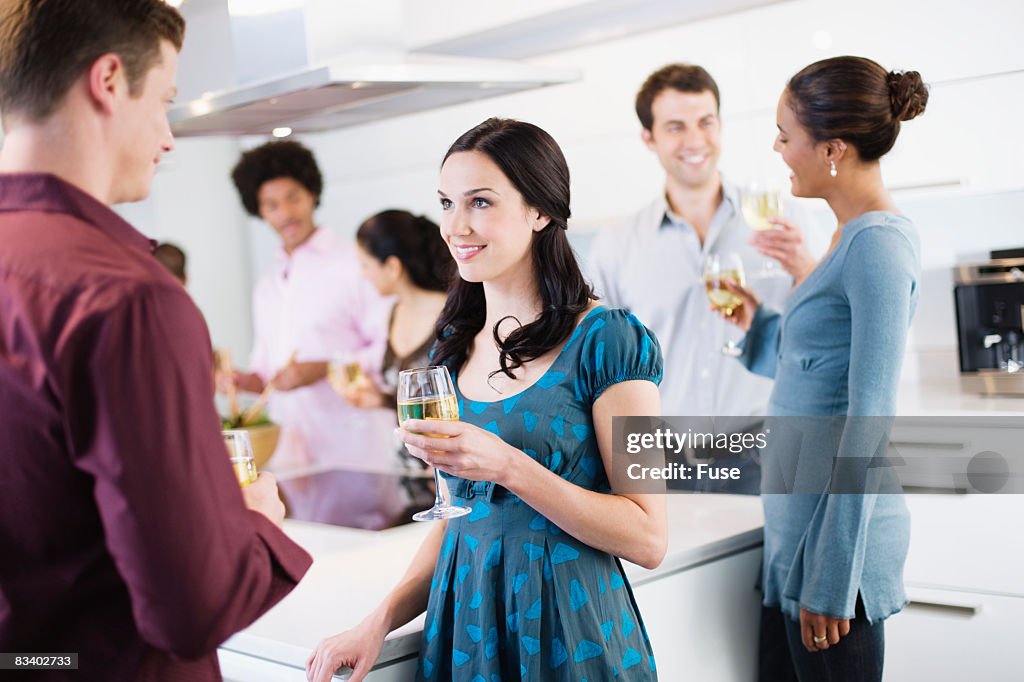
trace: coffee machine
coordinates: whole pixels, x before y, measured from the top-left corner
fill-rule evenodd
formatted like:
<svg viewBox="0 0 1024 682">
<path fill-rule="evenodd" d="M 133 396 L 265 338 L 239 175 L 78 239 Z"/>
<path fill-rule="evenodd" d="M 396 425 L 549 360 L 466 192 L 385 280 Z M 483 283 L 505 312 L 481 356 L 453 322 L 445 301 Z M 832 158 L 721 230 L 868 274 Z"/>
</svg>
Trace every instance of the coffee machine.
<svg viewBox="0 0 1024 682">
<path fill-rule="evenodd" d="M 954 295 L 957 320 L 961 386 L 964 391 L 986 394 L 1024 395 L 1024 280 L 1024 248 L 991 252 L 991 262 L 957 266 L 954 271 Z"/>
</svg>

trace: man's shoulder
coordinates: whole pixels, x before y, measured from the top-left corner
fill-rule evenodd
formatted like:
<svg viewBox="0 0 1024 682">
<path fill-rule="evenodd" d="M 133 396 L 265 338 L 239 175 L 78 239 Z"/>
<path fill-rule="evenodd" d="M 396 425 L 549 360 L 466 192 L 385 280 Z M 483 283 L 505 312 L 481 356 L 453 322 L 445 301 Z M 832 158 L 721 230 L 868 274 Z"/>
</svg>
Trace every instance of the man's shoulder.
<svg viewBox="0 0 1024 682">
<path fill-rule="evenodd" d="M 37 289 L 44 288 L 56 296 L 71 296 L 81 304 L 114 305 L 121 299 L 141 295 L 146 291 L 166 289 L 172 292 L 184 290 L 151 255 L 134 246 L 120 242 L 88 222 L 70 214 L 26 212 L 16 217 L 0 218 L 0 271 L 12 281 Z"/>
</svg>

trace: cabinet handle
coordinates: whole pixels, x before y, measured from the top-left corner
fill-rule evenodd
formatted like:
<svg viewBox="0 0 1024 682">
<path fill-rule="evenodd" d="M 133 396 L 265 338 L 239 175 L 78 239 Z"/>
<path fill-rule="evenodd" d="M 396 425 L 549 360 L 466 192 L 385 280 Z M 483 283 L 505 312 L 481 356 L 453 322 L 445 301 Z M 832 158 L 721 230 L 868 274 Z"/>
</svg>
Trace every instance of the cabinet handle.
<svg viewBox="0 0 1024 682">
<path fill-rule="evenodd" d="M 897 449 L 902 447 L 911 448 L 926 448 L 940 450 L 963 450 L 966 444 L 960 443 L 938 442 L 902 441 L 891 441 L 890 445 Z"/>
<path fill-rule="evenodd" d="M 967 494 L 967 489 L 963 487 L 959 487 L 952 483 L 946 486 L 938 485 L 922 485 L 904 484 L 902 487 L 904 493 L 908 494 L 915 493 L 920 494 L 939 495 L 962 496 Z"/>
<path fill-rule="evenodd" d="M 975 616 L 981 611 L 981 604 L 954 604 L 932 600 L 922 599 L 911 599 L 906 608 L 914 608 L 923 610 L 947 612 L 954 615 L 970 617 Z"/>
</svg>

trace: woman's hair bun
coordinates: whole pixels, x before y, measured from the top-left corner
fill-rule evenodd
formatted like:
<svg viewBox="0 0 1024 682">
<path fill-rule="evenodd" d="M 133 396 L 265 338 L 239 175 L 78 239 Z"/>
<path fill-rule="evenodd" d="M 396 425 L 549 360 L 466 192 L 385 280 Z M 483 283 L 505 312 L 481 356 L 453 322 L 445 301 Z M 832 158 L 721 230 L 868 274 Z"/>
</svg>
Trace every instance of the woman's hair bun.
<svg viewBox="0 0 1024 682">
<path fill-rule="evenodd" d="M 929 95 L 928 87 L 923 82 L 919 72 L 915 71 L 897 72 L 889 72 L 887 79 L 893 116 L 897 121 L 908 121 L 920 115 L 925 110 Z"/>
</svg>

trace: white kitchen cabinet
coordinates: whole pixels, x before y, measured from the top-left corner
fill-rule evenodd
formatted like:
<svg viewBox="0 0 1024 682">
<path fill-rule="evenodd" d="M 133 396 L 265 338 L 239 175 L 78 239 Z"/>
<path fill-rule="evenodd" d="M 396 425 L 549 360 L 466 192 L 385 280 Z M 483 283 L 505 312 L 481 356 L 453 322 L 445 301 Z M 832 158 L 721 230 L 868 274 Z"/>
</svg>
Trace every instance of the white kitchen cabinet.
<svg viewBox="0 0 1024 682">
<path fill-rule="evenodd" d="M 1024 428 L 1013 426 L 1018 417 L 977 416 L 966 419 L 951 416 L 944 424 L 936 418 L 899 418 L 890 437 L 899 455 L 906 458 L 932 458 L 937 466 L 918 483 L 936 488 L 949 487 L 950 492 L 930 494 L 908 493 L 905 500 L 911 515 L 911 542 L 904 573 L 909 604 L 905 610 L 886 621 L 886 653 L 885 682 L 959 682 L 963 680 L 998 682 L 1024 679 L 1024 667 L 1017 647 L 1019 623 L 1024 613 L 1024 496 L 1011 494 L 959 494 L 952 492 L 950 472 L 980 451 L 991 450 L 1016 455 L 1024 438 Z"/>
<path fill-rule="evenodd" d="M 1019 468 L 1020 443 L 1024 442 L 1024 422 L 1018 417 L 980 416 L 972 417 L 950 417 L 943 422 L 934 417 L 899 417 L 891 432 L 894 457 L 902 458 L 914 473 L 900 476 L 903 483 L 937 491 L 929 495 L 909 489 L 905 498 L 911 517 L 911 542 L 905 570 L 905 582 L 910 586 L 990 593 L 1024 597 L 1024 576 L 1019 568 L 1024 564 L 1024 496 L 1013 494 L 957 494 L 956 489 L 969 490 L 973 486 L 965 474 L 967 463 L 980 452 L 1000 452 L 1011 462 L 1011 472 Z"/>
<path fill-rule="evenodd" d="M 1024 618 L 1024 598 L 989 595 L 968 592 L 907 588 L 911 604 L 902 612 L 885 621 L 886 651 L 884 682 L 917 682 L 924 679 L 930 682 L 1007 682 L 1024 679 L 1024 665 L 1020 655 L 1019 624 Z"/>
<path fill-rule="evenodd" d="M 758 644 L 761 594 L 755 588 L 763 550 L 757 547 L 636 586 L 634 593 L 652 643 L 660 680 L 713 680 L 717 682 L 752 682 L 755 678 Z"/>
<path fill-rule="evenodd" d="M 931 495 L 911 494 L 905 498 L 911 514 L 911 542 L 904 573 L 907 586 L 985 592 L 1024 598 L 1024 495 Z"/>
<path fill-rule="evenodd" d="M 894 150 L 883 159 L 882 169 L 888 187 L 896 188 L 953 182 L 961 183 L 940 191 L 1002 191 L 1024 187 L 1024 163 L 1012 154 L 1001 153 L 999 149 L 1020 148 L 1024 142 L 1024 132 L 1017 123 L 1024 114 L 1024 72 L 1016 72 L 938 84 L 932 88 L 926 112 L 920 118 L 904 124 Z M 985 119 L 982 125 L 978 119 L 978 101 L 985 101 Z"/>
</svg>

